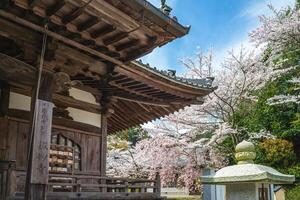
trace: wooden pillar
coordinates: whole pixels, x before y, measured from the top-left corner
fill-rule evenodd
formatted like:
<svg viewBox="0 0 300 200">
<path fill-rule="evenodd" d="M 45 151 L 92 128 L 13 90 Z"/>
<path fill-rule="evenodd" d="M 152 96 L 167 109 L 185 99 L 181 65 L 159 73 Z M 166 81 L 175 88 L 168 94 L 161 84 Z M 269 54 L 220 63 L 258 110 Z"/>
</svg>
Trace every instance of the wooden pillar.
<svg viewBox="0 0 300 200">
<path fill-rule="evenodd" d="M 107 153 L 107 116 L 106 112 L 102 112 L 101 117 L 101 131 L 100 148 L 100 176 L 102 177 L 106 177 L 106 171 Z M 101 179 L 100 183 L 102 184 L 100 185 L 106 185 L 107 183 L 106 179 Z M 104 193 L 108 192 L 106 187 L 102 187 L 101 190 Z"/>
<path fill-rule="evenodd" d="M 102 176 L 106 176 L 106 170 L 107 152 L 107 115 L 106 113 L 102 113 L 101 116 L 101 137 L 100 146 L 101 150 L 100 161 L 100 175 Z"/>
<path fill-rule="evenodd" d="M 2 117 L 6 116 L 9 108 L 9 102 L 10 92 L 10 88 L 9 84 L 3 81 L 0 81 L 0 117 Z"/>
<path fill-rule="evenodd" d="M 111 106 L 111 95 L 109 91 L 105 90 L 101 91 L 102 95 L 100 100 L 101 110 L 101 135 L 100 148 L 101 152 L 100 159 L 100 175 L 102 176 L 106 176 L 106 171 L 107 151 L 107 122 L 108 118 L 113 112 L 114 111 L 110 108 Z M 100 81 L 99 86 L 101 88 L 105 88 L 109 87 L 109 82 L 110 82 L 112 78 L 112 74 L 115 68 L 114 64 L 110 62 L 106 62 L 107 66 L 107 74 L 103 75 Z"/>
<path fill-rule="evenodd" d="M 41 200 L 46 199 L 48 176 L 50 142 L 51 136 L 52 118 L 53 106 L 52 99 L 54 76 L 52 72 L 47 71 L 43 71 L 41 79 L 38 98 L 35 102 L 34 94 L 35 95 L 37 91 L 35 87 L 32 97 L 32 101 L 31 112 L 32 117 L 31 122 L 32 122 L 30 140 L 28 162 L 27 170 L 25 200 Z M 36 113 L 34 116 L 34 112 Z"/>
</svg>

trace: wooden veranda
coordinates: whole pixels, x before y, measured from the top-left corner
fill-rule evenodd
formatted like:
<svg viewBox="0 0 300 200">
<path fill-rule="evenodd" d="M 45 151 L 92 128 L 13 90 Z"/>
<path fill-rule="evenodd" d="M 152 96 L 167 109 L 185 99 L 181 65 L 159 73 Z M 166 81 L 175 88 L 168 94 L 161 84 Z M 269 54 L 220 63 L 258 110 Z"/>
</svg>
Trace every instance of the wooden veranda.
<svg viewBox="0 0 300 200">
<path fill-rule="evenodd" d="M 175 71 L 161 71 L 135 60 L 156 48 L 188 33 L 190 27 L 184 27 L 173 18 L 144 0 L 1 0 L 0 5 L 0 180 L 0 199 L 42 199 L 46 198 L 51 199 L 160 199 L 160 179 L 158 175 L 155 180 L 135 180 L 124 178 L 106 177 L 106 168 L 107 135 L 165 116 L 192 104 L 202 104 L 202 97 L 213 91 L 212 78 L 200 79 L 186 79 L 177 77 Z"/>
</svg>

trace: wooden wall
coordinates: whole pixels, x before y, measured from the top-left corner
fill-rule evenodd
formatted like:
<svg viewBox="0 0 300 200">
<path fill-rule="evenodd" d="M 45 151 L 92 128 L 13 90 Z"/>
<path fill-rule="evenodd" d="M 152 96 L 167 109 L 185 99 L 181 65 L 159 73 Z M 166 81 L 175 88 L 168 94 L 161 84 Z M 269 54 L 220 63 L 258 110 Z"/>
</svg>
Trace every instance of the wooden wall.
<svg viewBox="0 0 300 200">
<path fill-rule="evenodd" d="M 28 146 L 29 124 L 24 120 L 0 118 L 0 160 L 16 160 L 16 166 L 17 170 L 25 170 L 26 168 L 27 150 Z M 61 127 L 53 127 L 52 132 L 53 134 L 57 133 L 61 134 L 79 144 L 81 148 L 81 158 L 82 162 L 81 165 L 82 167 L 81 172 L 86 173 L 100 174 L 100 134 L 98 135 L 95 133 L 86 133 L 79 131 L 69 129 L 65 129 Z"/>
</svg>

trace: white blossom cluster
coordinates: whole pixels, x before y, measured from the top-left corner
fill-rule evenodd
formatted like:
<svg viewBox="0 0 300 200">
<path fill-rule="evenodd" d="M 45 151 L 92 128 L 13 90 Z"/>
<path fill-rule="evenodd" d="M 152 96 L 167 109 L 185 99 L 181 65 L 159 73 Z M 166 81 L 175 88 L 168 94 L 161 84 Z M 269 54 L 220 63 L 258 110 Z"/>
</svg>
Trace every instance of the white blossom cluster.
<svg viewBox="0 0 300 200">
<path fill-rule="evenodd" d="M 258 45 L 264 44 L 266 47 L 271 46 L 273 51 L 273 55 L 274 55 L 280 52 L 291 45 L 295 44 L 299 45 L 300 39 L 300 10 L 297 8 L 289 8 L 283 9 L 279 11 L 275 10 L 273 6 L 269 5 L 270 9 L 275 13 L 270 17 L 264 16 L 260 16 L 261 26 L 257 29 L 250 33 L 250 38 L 251 36 L 252 41 Z"/>
<path fill-rule="evenodd" d="M 268 99 L 267 102 L 270 105 L 279 105 L 283 104 L 292 103 L 300 104 L 300 95 L 296 96 L 297 95 L 277 95 L 273 97 Z"/>
</svg>

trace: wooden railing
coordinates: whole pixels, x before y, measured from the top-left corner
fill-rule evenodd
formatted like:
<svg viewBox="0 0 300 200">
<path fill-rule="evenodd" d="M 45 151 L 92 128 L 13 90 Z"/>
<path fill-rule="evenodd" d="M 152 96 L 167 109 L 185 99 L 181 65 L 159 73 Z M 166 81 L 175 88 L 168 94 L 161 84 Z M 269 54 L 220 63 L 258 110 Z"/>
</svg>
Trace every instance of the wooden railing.
<svg viewBox="0 0 300 200">
<path fill-rule="evenodd" d="M 141 179 L 116 178 L 103 177 L 99 176 L 81 175 L 76 175 L 54 174 L 49 174 L 49 191 L 53 192 L 54 191 L 60 191 L 60 189 L 63 191 L 69 190 L 71 192 L 100 192 L 123 193 L 146 193 L 151 192 L 160 195 L 160 180 L 158 175 L 155 180 Z"/>
<path fill-rule="evenodd" d="M 154 180 L 142 179 L 117 178 L 103 177 L 97 175 L 87 174 L 79 174 L 75 175 L 67 174 L 59 174 L 49 173 L 48 192 L 51 193 L 84 193 L 88 192 L 105 193 L 151 193 L 156 196 L 160 196 L 161 189 L 160 178 L 158 174 Z M 15 188 L 13 192 L 23 192 L 26 174 L 25 171 L 15 170 L 13 172 L 15 181 L 13 181 L 15 185 L 10 187 Z"/>
</svg>

